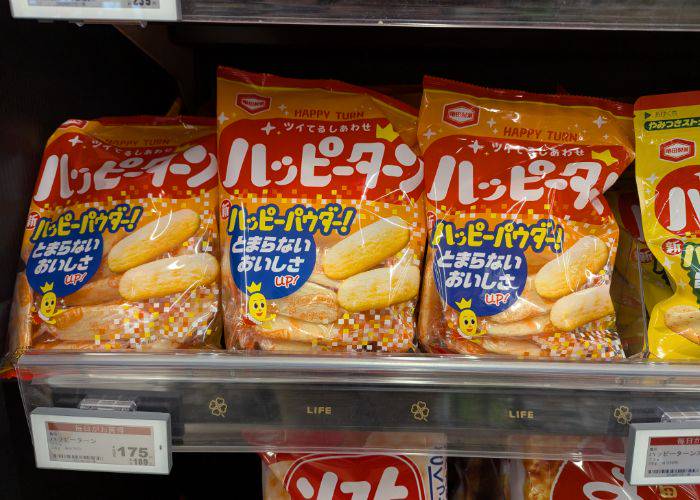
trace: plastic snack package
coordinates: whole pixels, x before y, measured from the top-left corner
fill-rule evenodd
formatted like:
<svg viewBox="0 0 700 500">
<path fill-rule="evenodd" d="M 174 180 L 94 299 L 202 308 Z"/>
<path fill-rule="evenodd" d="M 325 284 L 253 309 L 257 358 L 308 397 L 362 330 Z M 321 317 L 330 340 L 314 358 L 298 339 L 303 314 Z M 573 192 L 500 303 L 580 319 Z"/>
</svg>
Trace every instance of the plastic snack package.
<svg viewBox="0 0 700 500">
<path fill-rule="evenodd" d="M 317 500 L 388 500 L 396 498 L 427 500 L 448 500 L 448 459 L 440 452 L 445 443 L 445 434 L 426 432 L 375 432 L 369 433 L 345 431 L 322 432 L 303 432 L 294 438 L 296 444 L 302 447 L 321 443 L 326 448 L 352 449 L 367 450 L 353 453 L 328 451 L 320 453 L 293 454 L 268 452 L 260 454 L 263 466 L 263 500 L 293 499 L 298 500 L 312 499 Z M 436 450 L 431 454 L 406 456 L 389 450 L 395 450 L 399 447 Z"/>
<path fill-rule="evenodd" d="M 617 257 L 615 261 L 615 274 L 612 282 L 611 293 L 616 307 L 618 331 L 623 342 L 625 352 L 629 355 L 641 353 L 645 350 L 645 341 L 647 327 L 643 308 L 649 312 L 653 310 L 654 305 L 671 296 L 673 292 L 663 267 L 653 255 L 645 242 L 642 227 L 639 199 L 633 176 L 627 176 L 627 172 L 606 195 L 616 220 L 620 228 L 620 237 Z"/>
<path fill-rule="evenodd" d="M 10 323 L 12 347 L 19 349 L 139 349 L 162 350 L 179 348 L 218 347 L 220 341 L 219 288 L 216 137 L 213 120 L 181 117 L 164 118 L 142 116 L 93 120 L 69 120 L 62 124 L 48 140 L 31 204 L 21 251 L 24 269 L 18 274 Z"/>
<path fill-rule="evenodd" d="M 223 302 L 227 348 L 286 351 L 337 350 L 406 351 L 414 346 L 416 308 L 425 235 L 422 163 L 415 152 L 415 111 L 403 103 L 366 89 L 331 80 L 299 80 L 222 68 L 218 72 L 218 119 Z"/>
<path fill-rule="evenodd" d="M 445 457 L 433 456 L 370 455 L 342 453 L 326 454 L 281 454 L 267 453 L 263 456 L 263 500 L 302 500 L 312 498 L 317 500 L 364 499 L 388 500 L 398 498 L 410 500 L 447 500 L 446 469 L 447 465 Z"/>
<path fill-rule="evenodd" d="M 598 359 L 616 358 L 624 356 L 614 325 L 614 311 L 609 289 L 618 236 L 617 226 L 603 195 L 633 159 L 631 108 L 623 104 L 596 98 L 539 94 L 489 89 L 426 76 L 417 136 L 426 168 L 426 207 L 429 233 L 419 326 L 421 344 L 427 351 Z"/>
<path fill-rule="evenodd" d="M 399 498 L 410 500 L 447 500 L 447 460 L 443 456 L 372 454 L 332 453 L 326 454 L 285 454 L 265 453 L 261 455 L 263 462 L 263 500 L 303 500 L 312 498 L 316 500 L 371 500 L 387 500 Z"/>
<path fill-rule="evenodd" d="M 635 128 L 637 154 L 636 173 L 644 234 L 648 247 L 667 272 L 676 291 L 672 296 L 656 304 L 653 308 L 649 322 L 648 337 L 650 356 L 659 359 L 700 359 L 700 207 L 697 177 L 700 172 L 696 144 L 700 137 L 700 92 L 684 93 L 642 97 L 635 103 Z"/>
<path fill-rule="evenodd" d="M 587 500 L 593 498 L 622 498 L 652 500 L 667 498 L 683 500 L 700 500 L 700 485 L 654 486 L 634 486 L 629 484 L 624 477 L 624 465 L 608 462 L 569 462 L 534 460 L 504 460 L 502 464 L 502 477 L 504 484 L 505 496 L 506 500 Z"/>
</svg>

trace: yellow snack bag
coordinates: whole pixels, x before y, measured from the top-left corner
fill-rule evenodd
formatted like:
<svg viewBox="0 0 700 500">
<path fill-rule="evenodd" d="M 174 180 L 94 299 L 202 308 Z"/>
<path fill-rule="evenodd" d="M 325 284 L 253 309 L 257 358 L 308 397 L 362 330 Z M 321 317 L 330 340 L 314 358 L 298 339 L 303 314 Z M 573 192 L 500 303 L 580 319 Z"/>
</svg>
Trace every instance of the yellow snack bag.
<svg viewBox="0 0 700 500">
<path fill-rule="evenodd" d="M 425 236 L 422 163 L 415 151 L 416 112 L 405 104 L 372 91 L 332 80 L 299 80 L 222 68 L 218 72 L 218 123 L 223 302 L 227 348 L 302 351 L 319 348 L 337 350 L 406 351 L 414 346 L 415 314 Z"/>
<path fill-rule="evenodd" d="M 18 275 L 10 324 L 12 348 L 100 350 L 109 349 L 162 349 L 218 347 L 220 341 L 217 200 L 217 165 L 214 120 L 191 117 L 158 117 L 138 116 L 92 120 L 68 120 L 57 129 L 47 142 L 28 217 L 21 250 L 24 267 Z"/>
<path fill-rule="evenodd" d="M 635 105 L 635 124 L 637 159 L 636 172 L 644 235 L 650 250 L 665 269 L 675 287 L 674 295 L 654 305 L 649 322 L 648 337 L 650 355 L 655 358 L 678 359 L 700 358 L 700 192 L 698 185 L 700 166 L 697 156 L 696 144 L 700 137 L 700 92 L 683 93 L 641 97 Z"/>
<path fill-rule="evenodd" d="M 601 359 L 623 357 L 622 349 L 614 327 L 614 311 L 609 290 L 618 237 L 618 228 L 603 195 L 633 159 L 631 106 L 602 99 L 489 89 L 425 76 L 418 135 L 426 171 L 426 207 L 429 233 L 419 328 L 421 344 L 428 351 Z"/>
</svg>

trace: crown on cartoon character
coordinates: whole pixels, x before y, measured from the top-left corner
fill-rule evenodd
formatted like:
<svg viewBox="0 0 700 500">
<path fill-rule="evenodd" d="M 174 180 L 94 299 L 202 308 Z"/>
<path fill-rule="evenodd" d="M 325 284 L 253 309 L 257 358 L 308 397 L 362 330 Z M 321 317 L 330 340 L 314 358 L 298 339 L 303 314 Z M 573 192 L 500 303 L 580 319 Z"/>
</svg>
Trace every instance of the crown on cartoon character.
<svg viewBox="0 0 700 500">
<path fill-rule="evenodd" d="M 381 139 L 382 138 L 387 140 L 392 143 L 399 135 L 394 129 L 391 123 L 390 123 L 383 127 L 378 124 L 377 125 L 376 133 L 376 137 Z"/>
<path fill-rule="evenodd" d="M 261 291 L 261 283 L 257 283 L 253 282 L 248 286 L 246 288 L 249 294 L 250 293 L 257 293 Z"/>
<path fill-rule="evenodd" d="M 457 307 L 461 310 L 469 309 L 471 306 L 471 299 L 467 300 L 466 301 L 463 297 L 461 300 L 456 303 Z"/>
<path fill-rule="evenodd" d="M 52 291 L 53 291 L 54 285 L 53 281 L 52 283 L 50 283 L 46 282 L 43 286 L 40 287 L 41 292 L 45 294 L 46 293 Z"/>
</svg>

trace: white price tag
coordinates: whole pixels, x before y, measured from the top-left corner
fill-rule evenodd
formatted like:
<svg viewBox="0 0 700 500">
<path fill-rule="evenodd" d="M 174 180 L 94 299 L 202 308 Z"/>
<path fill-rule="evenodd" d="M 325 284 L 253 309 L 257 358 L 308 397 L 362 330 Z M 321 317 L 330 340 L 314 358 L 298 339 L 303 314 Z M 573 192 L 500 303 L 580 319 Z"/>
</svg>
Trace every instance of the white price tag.
<svg viewBox="0 0 700 500">
<path fill-rule="evenodd" d="M 631 424 L 630 429 L 627 457 L 628 462 L 625 468 L 627 478 L 630 484 L 637 485 L 690 484 L 700 483 L 700 421 L 679 423 L 673 422 L 646 424 Z"/>
<path fill-rule="evenodd" d="M 168 474 L 171 467 L 170 428 L 170 416 L 164 413 L 103 411 L 56 408 L 37 408 L 30 415 L 37 467 L 44 468 L 139 473 Z"/>
<path fill-rule="evenodd" d="M 179 0 L 10 0 L 13 17 L 20 18 L 49 19 L 66 19 L 82 21 L 99 20 L 128 21 L 179 21 Z"/>
</svg>

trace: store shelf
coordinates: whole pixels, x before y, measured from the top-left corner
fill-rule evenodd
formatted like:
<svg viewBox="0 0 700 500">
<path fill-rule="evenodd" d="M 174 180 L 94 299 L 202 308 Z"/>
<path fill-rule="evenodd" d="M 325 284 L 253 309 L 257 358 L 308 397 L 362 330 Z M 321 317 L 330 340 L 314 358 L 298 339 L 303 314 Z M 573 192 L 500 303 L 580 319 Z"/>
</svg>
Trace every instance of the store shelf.
<svg viewBox="0 0 700 500">
<path fill-rule="evenodd" d="M 344 25 L 446 26 L 455 27 L 558 28 L 577 29 L 676 30 L 700 30 L 700 5 L 690 0 L 616 0 L 607 2 L 595 0 L 438 0 L 392 0 L 381 2 L 365 0 L 310 0 L 303 2 L 290 2 L 278 0 L 237 1 L 221 0 L 180 0 L 180 19 L 189 22 Z M 77 1 L 46 2 L 47 7 L 20 9 L 15 5 L 17 16 L 64 19 L 71 16 L 80 15 L 80 21 L 90 21 L 91 14 L 97 19 L 125 20 L 123 21 L 170 19 L 170 13 L 164 17 L 152 8 L 123 8 L 115 10 L 120 3 L 102 1 L 91 9 L 79 8 L 82 3 Z M 163 2 L 162 10 L 176 2 Z"/>
<path fill-rule="evenodd" d="M 700 6 L 696 2 L 680 0 L 618 0 L 603 2 L 596 0 L 442 0 L 433 1 L 415 0 L 393 0 L 382 2 L 362 0 L 345 0 L 293 2 L 275 1 L 181 0 L 182 20 L 204 22 L 300 23 L 309 24 L 433 26 L 544 28 L 696 30 L 700 28 Z"/>
<path fill-rule="evenodd" d="M 600 363 L 487 359 L 417 355 L 367 356 L 305 356 L 256 353 L 169 353 L 161 354 L 79 353 L 28 353 L 19 359 L 18 370 L 26 412 L 38 407 L 78 407 L 85 398 L 133 401 L 138 410 L 171 413 L 174 451 L 322 451 L 342 449 L 349 451 L 401 451 L 407 453 L 433 453 L 437 450 L 451 455 L 588 459 L 623 459 L 629 422 L 659 422 L 666 411 L 700 411 L 700 364 L 656 364 L 632 361 Z"/>
</svg>

